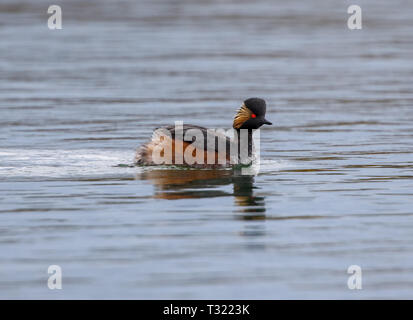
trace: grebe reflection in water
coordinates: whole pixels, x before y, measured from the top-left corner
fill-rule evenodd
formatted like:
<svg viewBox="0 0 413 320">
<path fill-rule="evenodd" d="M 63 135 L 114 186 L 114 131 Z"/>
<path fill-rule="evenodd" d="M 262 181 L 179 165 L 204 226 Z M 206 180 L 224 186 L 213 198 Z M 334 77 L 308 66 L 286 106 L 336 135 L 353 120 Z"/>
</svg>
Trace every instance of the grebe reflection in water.
<svg viewBox="0 0 413 320">
<path fill-rule="evenodd" d="M 230 196 L 234 197 L 235 204 L 245 219 L 262 219 L 265 215 L 265 206 L 264 197 L 254 195 L 254 189 L 256 189 L 254 182 L 254 176 L 250 175 L 242 175 L 240 170 L 215 170 L 193 169 L 186 170 L 166 169 L 160 169 L 158 170 L 148 170 L 138 174 L 137 179 L 148 181 L 155 186 L 154 198 L 171 200 L 184 199 L 209 198 L 226 197 Z M 224 190 L 220 190 L 219 187 L 225 186 L 233 184 L 233 192 L 229 192 Z"/>
</svg>

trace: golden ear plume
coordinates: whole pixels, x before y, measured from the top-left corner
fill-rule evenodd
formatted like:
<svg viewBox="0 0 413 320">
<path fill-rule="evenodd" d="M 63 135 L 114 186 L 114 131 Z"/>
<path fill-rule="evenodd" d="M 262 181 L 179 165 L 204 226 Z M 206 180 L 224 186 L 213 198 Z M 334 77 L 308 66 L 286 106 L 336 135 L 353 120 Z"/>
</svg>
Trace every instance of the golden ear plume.
<svg viewBox="0 0 413 320">
<path fill-rule="evenodd" d="M 234 118 L 233 124 L 233 128 L 235 129 L 239 129 L 243 124 L 246 121 L 251 118 L 252 113 L 253 112 L 244 105 L 246 104 L 243 104 L 239 110 L 237 112 Z"/>
</svg>

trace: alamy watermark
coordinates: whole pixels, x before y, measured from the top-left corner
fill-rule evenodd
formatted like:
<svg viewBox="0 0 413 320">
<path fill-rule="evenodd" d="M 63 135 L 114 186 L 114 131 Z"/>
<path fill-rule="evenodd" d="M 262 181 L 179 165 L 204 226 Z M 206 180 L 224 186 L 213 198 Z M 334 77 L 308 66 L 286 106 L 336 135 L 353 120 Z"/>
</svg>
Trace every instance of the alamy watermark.
<svg viewBox="0 0 413 320">
<path fill-rule="evenodd" d="M 351 274 L 348 279 L 347 284 L 348 288 L 351 290 L 361 290 L 362 288 L 362 270 L 360 266 L 358 265 L 350 265 L 347 270 L 347 274 Z"/>
<path fill-rule="evenodd" d="M 58 265 L 50 265 L 48 268 L 48 274 L 50 275 L 47 282 L 48 288 L 51 290 L 60 289 L 58 290 L 62 289 L 62 268 Z"/>
<path fill-rule="evenodd" d="M 51 30 L 62 29 L 62 10 L 60 6 L 56 5 L 50 5 L 47 11 L 49 15 L 50 13 L 51 15 L 48 19 L 47 24 L 49 29 Z"/>
<path fill-rule="evenodd" d="M 360 6 L 356 5 L 350 5 L 347 10 L 347 13 L 352 15 L 348 18 L 347 23 L 347 25 L 350 30 L 361 30 L 362 28 L 362 10 Z"/>
<path fill-rule="evenodd" d="M 347 7 L 347 13 L 352 15 L 347 19 L 347 27 L 351 30 L 362 30 L 362 10 L 360 6 L 354 4 Z M 50 30 L 62 29 L 62 8 L 58 5 L 49 5 L 47 12 L 52 15 L 48 18 L 47 25 Z"/>
</svg>

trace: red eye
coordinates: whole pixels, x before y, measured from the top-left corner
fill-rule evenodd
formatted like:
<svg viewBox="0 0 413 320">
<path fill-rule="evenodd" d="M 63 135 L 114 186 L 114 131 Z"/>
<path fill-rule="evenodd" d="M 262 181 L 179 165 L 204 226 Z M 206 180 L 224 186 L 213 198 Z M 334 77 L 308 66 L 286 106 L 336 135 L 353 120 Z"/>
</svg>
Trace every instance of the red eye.
<svg viewBox="0 0 413 320">
<path fill-rule="evenodd" d="M 251 118 L 256 118 L 256 115 L 255 114 L 251 114 Z"/>
</svg>

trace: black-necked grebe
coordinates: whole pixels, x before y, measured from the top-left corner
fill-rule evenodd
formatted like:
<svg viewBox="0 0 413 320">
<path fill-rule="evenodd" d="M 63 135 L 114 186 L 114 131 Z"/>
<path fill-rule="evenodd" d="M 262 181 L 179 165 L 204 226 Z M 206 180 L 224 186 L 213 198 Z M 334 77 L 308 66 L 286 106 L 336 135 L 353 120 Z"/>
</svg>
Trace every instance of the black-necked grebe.
<svg viewBox="0 0 413 320">
<path fill-rule="evenodd" d="M 235 139 L 231 140 L 228 136 L 214 130 L 190 124 L 157 128 L 154 133 L 152 139 L 137 150 L 135 161 L 136 165 L 182 165 L 200 168 L 212 168 L 226 166 L 234 164 L 234 153 L 236 159 L 235 164 L 239 161 L 243 144 L 242 137 L 248 138 L 245 148 L 249 148 L 245 152 L 250 157 L 253 151 L 252 142 L 252 135 L 254 130 L 259 128 L 265 124 L 271 125 L 272 123 L 265 119 L 266 109 L 266 104 L 264 100 L 259 98 L 248 98 L 242 105 L 235 115 L 233 122 L 234 135 Z M 248 133 L 244 136 L 241 131 Z"/>
</svg>

